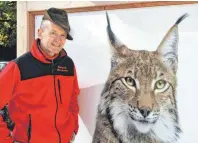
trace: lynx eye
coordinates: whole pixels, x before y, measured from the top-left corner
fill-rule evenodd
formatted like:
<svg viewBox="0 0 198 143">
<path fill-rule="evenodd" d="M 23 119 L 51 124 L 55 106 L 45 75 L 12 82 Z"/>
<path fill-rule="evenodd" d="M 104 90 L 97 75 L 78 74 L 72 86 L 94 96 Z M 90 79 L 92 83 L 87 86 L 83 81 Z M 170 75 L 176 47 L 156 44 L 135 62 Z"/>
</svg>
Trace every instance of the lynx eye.
<svg viewBox="0 0 198 143">
<path fill-rule="evenodd" d="M 135 86 L 135 80 L 133 78 L 129 77 L 126 77 L 124 78 L 127 85 L 130 86 Z"/>
<path fill-rule="evenodd" d="M 155 85 L 155 89 L 163 89 L 165 86 L 167 82 L 164 80 L 160 80 L 156 82 Z"/>
</svg>

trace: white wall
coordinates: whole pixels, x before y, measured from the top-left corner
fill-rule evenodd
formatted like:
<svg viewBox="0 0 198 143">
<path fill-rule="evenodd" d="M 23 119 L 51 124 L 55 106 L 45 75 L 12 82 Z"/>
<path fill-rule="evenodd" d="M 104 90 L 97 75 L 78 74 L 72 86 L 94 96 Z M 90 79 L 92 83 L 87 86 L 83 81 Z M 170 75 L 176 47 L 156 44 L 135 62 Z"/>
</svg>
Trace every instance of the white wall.
<svg viewBox="0 0 198 143">
<path fill-rule="evenodd" d="M 198 129 L 198 111 L 196 108 L 197 101 L 198 99 L 196 90 L 198 81 L 198 63 L 197 65 L 198 57 L 198 44 L 197 40 L 198 34 L 198 5 L 187 5 L 183 6 L 173 6 L 149 8 L 129 9 L 108 11 L 110 17 L 112 28 L 114 32 L 122 42 L 132 49 L 136 49 L 155 50 L 166 32 L 176 21 L 178 17 L 187 12 L 190 16 L 183 21 L 179 26 L 179 34 L 180 38 L 179 43 L 179 58 L 178 81 L 178 94 L 177 92 L 178 107 L 183 134 L 179 143 L 197 143 L 198 141 L 197 135 Z M 75 62 L 79 79 L 79 84 L 82 92 L 79 98 L 80 112 L 81 116 L 80 121 L 80 128 L 75 143 L 87 143 L 91 142 L 91 134 L 93 133 L 97 106 L 101 90 L 108 76 L 110 65 L 110 49 L 107 38 L 106 31 L 106 19 L 104 10 L 99 12 L 91 12 L 75 13 L 69 14 L 70 22 L 74 39 L 72 42 L 67 41 L 65 48 L 69 55 Z M 36 27 L 35 31 L 37 31 L 41 20 L 41 15 L 36 18 Z"/>
</svg>

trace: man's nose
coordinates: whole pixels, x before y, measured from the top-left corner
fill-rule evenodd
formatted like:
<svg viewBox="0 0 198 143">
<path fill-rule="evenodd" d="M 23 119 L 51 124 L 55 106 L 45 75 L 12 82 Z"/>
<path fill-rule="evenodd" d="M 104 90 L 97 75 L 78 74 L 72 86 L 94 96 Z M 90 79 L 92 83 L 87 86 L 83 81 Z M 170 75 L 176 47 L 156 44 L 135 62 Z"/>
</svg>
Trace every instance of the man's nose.
<svg viewBox="0 0 198 143">
<path fill-rule="evenodd" d="M 62 41 L 62 36 L 60 35 L 56 35 L 55 39 L 58 41 Z"/>
</svg>

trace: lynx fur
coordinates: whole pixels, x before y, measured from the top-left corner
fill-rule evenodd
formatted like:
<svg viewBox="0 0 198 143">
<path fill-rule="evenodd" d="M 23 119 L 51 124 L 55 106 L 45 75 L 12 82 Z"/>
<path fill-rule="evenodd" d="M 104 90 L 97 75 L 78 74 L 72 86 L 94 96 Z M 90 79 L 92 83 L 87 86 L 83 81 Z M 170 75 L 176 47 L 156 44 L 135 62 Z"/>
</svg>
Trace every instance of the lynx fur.
<svg viewBox="0 0 198 143">
<path fill-rule="evenodd" d="M 102 92 L 97 114 L 96 125 L 92 143 L 176 143 L 180 136 L 181 130 L 179 123 L 176 96 L 176 76 L 178 61 L 178 54 L 177 50 L 178 40 L 178 24 L 188 15 L 185 14 L 179 18 L 173 26 L 169 30 L 158 47 L 156 51 L 132 50 L 128 48 L 117 39 L 111 28 L 108 14 L 106 12 L 107 24 L 107 32 L 111 47 L 112 47 L 113 51 L 111 62 L 111 68 L 108 79 Z"/>
</svg>

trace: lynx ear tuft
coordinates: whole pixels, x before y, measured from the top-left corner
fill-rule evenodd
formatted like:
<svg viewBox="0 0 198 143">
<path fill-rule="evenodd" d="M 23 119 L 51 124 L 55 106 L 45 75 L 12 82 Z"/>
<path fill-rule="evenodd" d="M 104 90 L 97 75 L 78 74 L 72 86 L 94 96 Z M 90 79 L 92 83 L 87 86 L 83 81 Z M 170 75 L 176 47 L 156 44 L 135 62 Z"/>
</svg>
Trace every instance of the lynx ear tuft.
<svg viewBox="0 0 198 143">
<path fill-rule="evenodd" d="M 128 52 L 129 54 L 130 49 L 129 49 L 121 42 L 120 41 L 113 32 L 111 28 L 109 17 L 107 12 L 106 11 L 107 26 L 107 33 L 109 40 L 111 46 L 114 53 L 115 54 L 117 54 L 121 56 L 124 55 L 122 56 L 127 56 Z"/>
<path fill-rule="evenodd" d="M 178 18 L 178 19 L 175 24 L 171 27 L 161 42 L 157 49 L 157 52 L 161 55 L 163 62 L 175 72 L 177 71 L 178 61 L 178 42 L 179 38 L 178 33 L 178 24 L 188 16 L 188 14 L 185 14 Z"/>
</svg>

